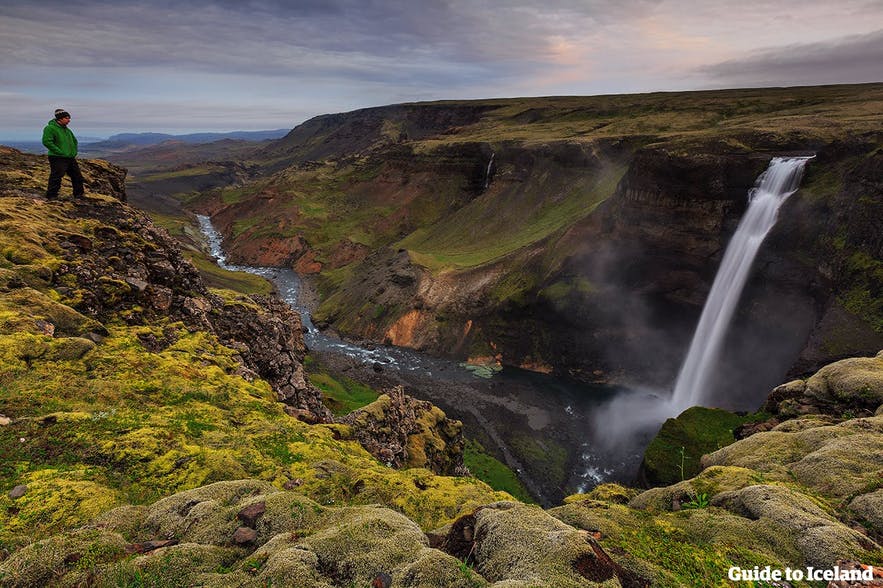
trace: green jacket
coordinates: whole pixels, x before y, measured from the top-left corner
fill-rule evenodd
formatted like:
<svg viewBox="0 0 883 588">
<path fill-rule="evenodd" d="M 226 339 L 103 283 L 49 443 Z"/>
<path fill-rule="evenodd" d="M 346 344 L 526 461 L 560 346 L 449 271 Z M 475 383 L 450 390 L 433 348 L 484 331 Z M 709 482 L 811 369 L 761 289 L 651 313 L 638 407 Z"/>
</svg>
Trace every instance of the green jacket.
<svg viewBox="0 0 883 588">
<path fill-rule="evenodd" d="M 77 154 L 77 140 L 73 133 L 70 129 L 59 124 L 53 118 L 45 127 L 43 131 L 42 140 L 43 145 L 47 148 L 49 156 L 57 156 L 74 158 Z"/>
</svg>

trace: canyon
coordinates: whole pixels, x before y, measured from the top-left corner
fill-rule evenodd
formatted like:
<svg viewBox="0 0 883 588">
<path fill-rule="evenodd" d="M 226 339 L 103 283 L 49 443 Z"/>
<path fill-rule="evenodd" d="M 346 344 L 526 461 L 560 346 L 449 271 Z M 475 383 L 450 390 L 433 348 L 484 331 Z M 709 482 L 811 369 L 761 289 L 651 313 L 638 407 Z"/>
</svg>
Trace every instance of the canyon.
<svg viewBox="0 0 883 588">
<path fill-rule="evenodd" d="M 727 242 L 747 205 L 748 192 L 773 155 L 814 154 L 800 192 L 786 204 L 754 267 L 714 382 L 717 405 L 750 410 L 781 379 L 808 373 L 831 361 L 881 348 L 881 239 L 872 219 L 880 219 L 880 122 L 870 114 L 881 99 L 880 85 L 707 92 L 616 97 L 527 99 L 399 105 L 318 117 L 251 153 L 252 179 L 202 193 L 187 205 L 213 216 L 234 262 L 288 266 L 315 277 L 322 300 L 313 317 L 318 325 L 351 339 L 409 347 L 435 355 L 539 371 L 584 382 L 649 386 L 664 389 L 672 385 Z"/>
</svg>

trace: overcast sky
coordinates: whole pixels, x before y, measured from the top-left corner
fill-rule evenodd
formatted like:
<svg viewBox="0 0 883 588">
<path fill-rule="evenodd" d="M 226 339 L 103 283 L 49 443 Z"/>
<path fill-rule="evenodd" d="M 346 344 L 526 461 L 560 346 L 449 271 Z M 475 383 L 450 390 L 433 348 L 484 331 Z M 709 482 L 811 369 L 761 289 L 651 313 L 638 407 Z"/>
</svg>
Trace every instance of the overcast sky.
<svg viewBox="0 0 883 588">
<path fill-rule="evenodd" d="M 553 95 L 580 95 L 755 86 L 776 86 L 883 81 L 883 0 L 299 0 L 85 0 L 4 0 L 0 5 L 0 139 L 35 137 L 58 106 L 73 114 L 72 128 L 81 136 L 141 131 L 174 132 L 290 128 L 314 115 L 407 101 Z"/>
</svg>

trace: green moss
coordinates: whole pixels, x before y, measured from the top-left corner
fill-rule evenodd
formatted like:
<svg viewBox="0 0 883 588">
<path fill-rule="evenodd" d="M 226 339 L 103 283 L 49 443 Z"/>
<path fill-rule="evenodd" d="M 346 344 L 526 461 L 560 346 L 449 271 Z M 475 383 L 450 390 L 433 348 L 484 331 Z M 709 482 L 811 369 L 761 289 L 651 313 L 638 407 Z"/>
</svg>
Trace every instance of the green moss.
<svg viewBox="0 0 883 588">
<path fill-rule="evenodd" d="M 533 503 L 534 501 L 527 489 L 510 468 L 489 454 L 478 441 L 468 439 L 464 449 L 464 462 L 472 475 L 486 483 L 494 489 L 506 492 L 525 503 Z"/>
<path fill-rule="evenodd" d="M 0 427 L 0 472 L 7 487 L 33 481 L 35 502 L 19 499 L 18 510 L 3 509 L 0 540 L 8 544 L 24 536 L 35 537 L 73 525 L 125 501 L 143 503 L 169 493 L 226 479 L 255 478 L 282 484 L 291 479 L 304 479 L 304 493 L 337 503 L 383 502 L 397 507 L 432 527 L 452 519 L 464 510 L 499 496 L 479 481 L 437 478 L 422 470 L 401 473 L 382 465 L 355 443 L 336 440 L 330 430 L 311 427 L 288 417 L 265 381 L 250 383 L 234 375 L 236 352 L 219 344 L 213 336 L 168 325 L 161 327 L 113 327 L 109 337 L 82 356 L 49 354 L 56 341 L 48 337 L 26 334 L 0 335 L 0 413 L 20 419 L 15 426 Z M 159 353 L 146 353 L 137 334 L 151 331 L 159 337 L 168 329 L 177 329 L 175 342 Z M 324 475 L 322 463 L 342 463 L 341 470 Z M 415 477 L 425 478 L 426 491 L 416 491 Z M 48 476 L 72 482 L 36 483 Z"/>
<path fill-rule="evenodd" d="M 744 423 L 763 419 L 764 415 L 741 416 L 718 409 L 712 409 L 701 407 L 693 407 L 685 411 L 675 418 L 666 420 L 662 427 L 645 452 L 642 468 L 648 482 L 654 485 L 663 485 L 675 483 L 695 476 L 700 470 L 700 458 L 704 455 L 734 442 L 733 430 Z"/>
<path fill-rule="evenodd" d="M 870 324 L 873 329 L 879 333 L 883 333 L 883 286 L 883 262 L 862 251 L 854 251 L 847 259 L 845 263 L 845 281 L 852 286 L 844 288 L 839 297 L 845 308 Z"/>
<path fill-rule="evenodd" d="M 627 503 L 638 494 L 638 491 L 615 483 L 604 483 L 598 485 L 586 494 L 577 494 L 565 497 L 564 503 L 569 504 L 586 500 L 594 500 L 619 504 L 623 504 Z"/>
<path fill-rule="evenodd" d="M 567 459 L 567 451 L 555 441 L 549 438 L 540 439 L 526 436 L 519 436 L 509 439 L 510 447 L 517 456 L 525 461 L 535 464 L 535 471 L 551 485 L 564 486 L 568 473 L 566 469 Z"/>
<path fill-rule="evenodd" d="M 363 407 L 373 402 L 379 397 L 379 393 L 373 389 L 349 378 L 333 375 L 322 369 L 315 361 L 308 359 L 305 364 L 310 382 L 320 390 L 324 396 L 323 400 L 335 415 L 344 415 Z"/>
<path fill-rule="evenodd" d="M 801 559 L 792 536 L 782 528 L 769 522 L 751 521 L 714 507 L 661 514 L 635 510 L 624 505 L 585 499 L 548 511 L 554 516 L 569 524 L 596 534 L 602 546 L 621 564 L 653 579 L 653 586 L 669 587 L 726 585 L 721 583 L 731 566 L 747 568 L 770 565 L 774 568 L 795 567 Z"/>
<path fill-rule="evenodd" d="M 36 326 L 36 320 L 53 324 L 55 335 L 80 336 L 93 331 L 101 332 L 105 329 L 99 322 L 83 315 L 69 306 L 57 302 L 42 292 L 29 288 L 20 288 L 8 293 L 0 293 L 0 333 L 9 333 L 25 330 L 35 333 L 44 331 Z"/>
</svg>

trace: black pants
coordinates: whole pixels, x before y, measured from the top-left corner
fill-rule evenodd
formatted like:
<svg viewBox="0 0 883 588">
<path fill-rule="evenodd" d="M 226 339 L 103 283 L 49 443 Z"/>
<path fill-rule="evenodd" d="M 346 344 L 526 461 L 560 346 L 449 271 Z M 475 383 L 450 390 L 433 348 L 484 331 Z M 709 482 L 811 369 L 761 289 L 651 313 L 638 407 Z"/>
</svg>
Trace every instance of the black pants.
<svg viewBox="0 0 883 588">
<path fill-rule="evenodd" d="M 73 192 L 73 196 L 80 197 L 84 195 L 84 181 L 77 162 L 76 158 L 62 157 L 49 155 L 50 173 L 46 195 L 47 199 L 57 198 L 61 186 L 62 180 L 65 174 L 69 175 L 72 184 Z"/>
</svg>

